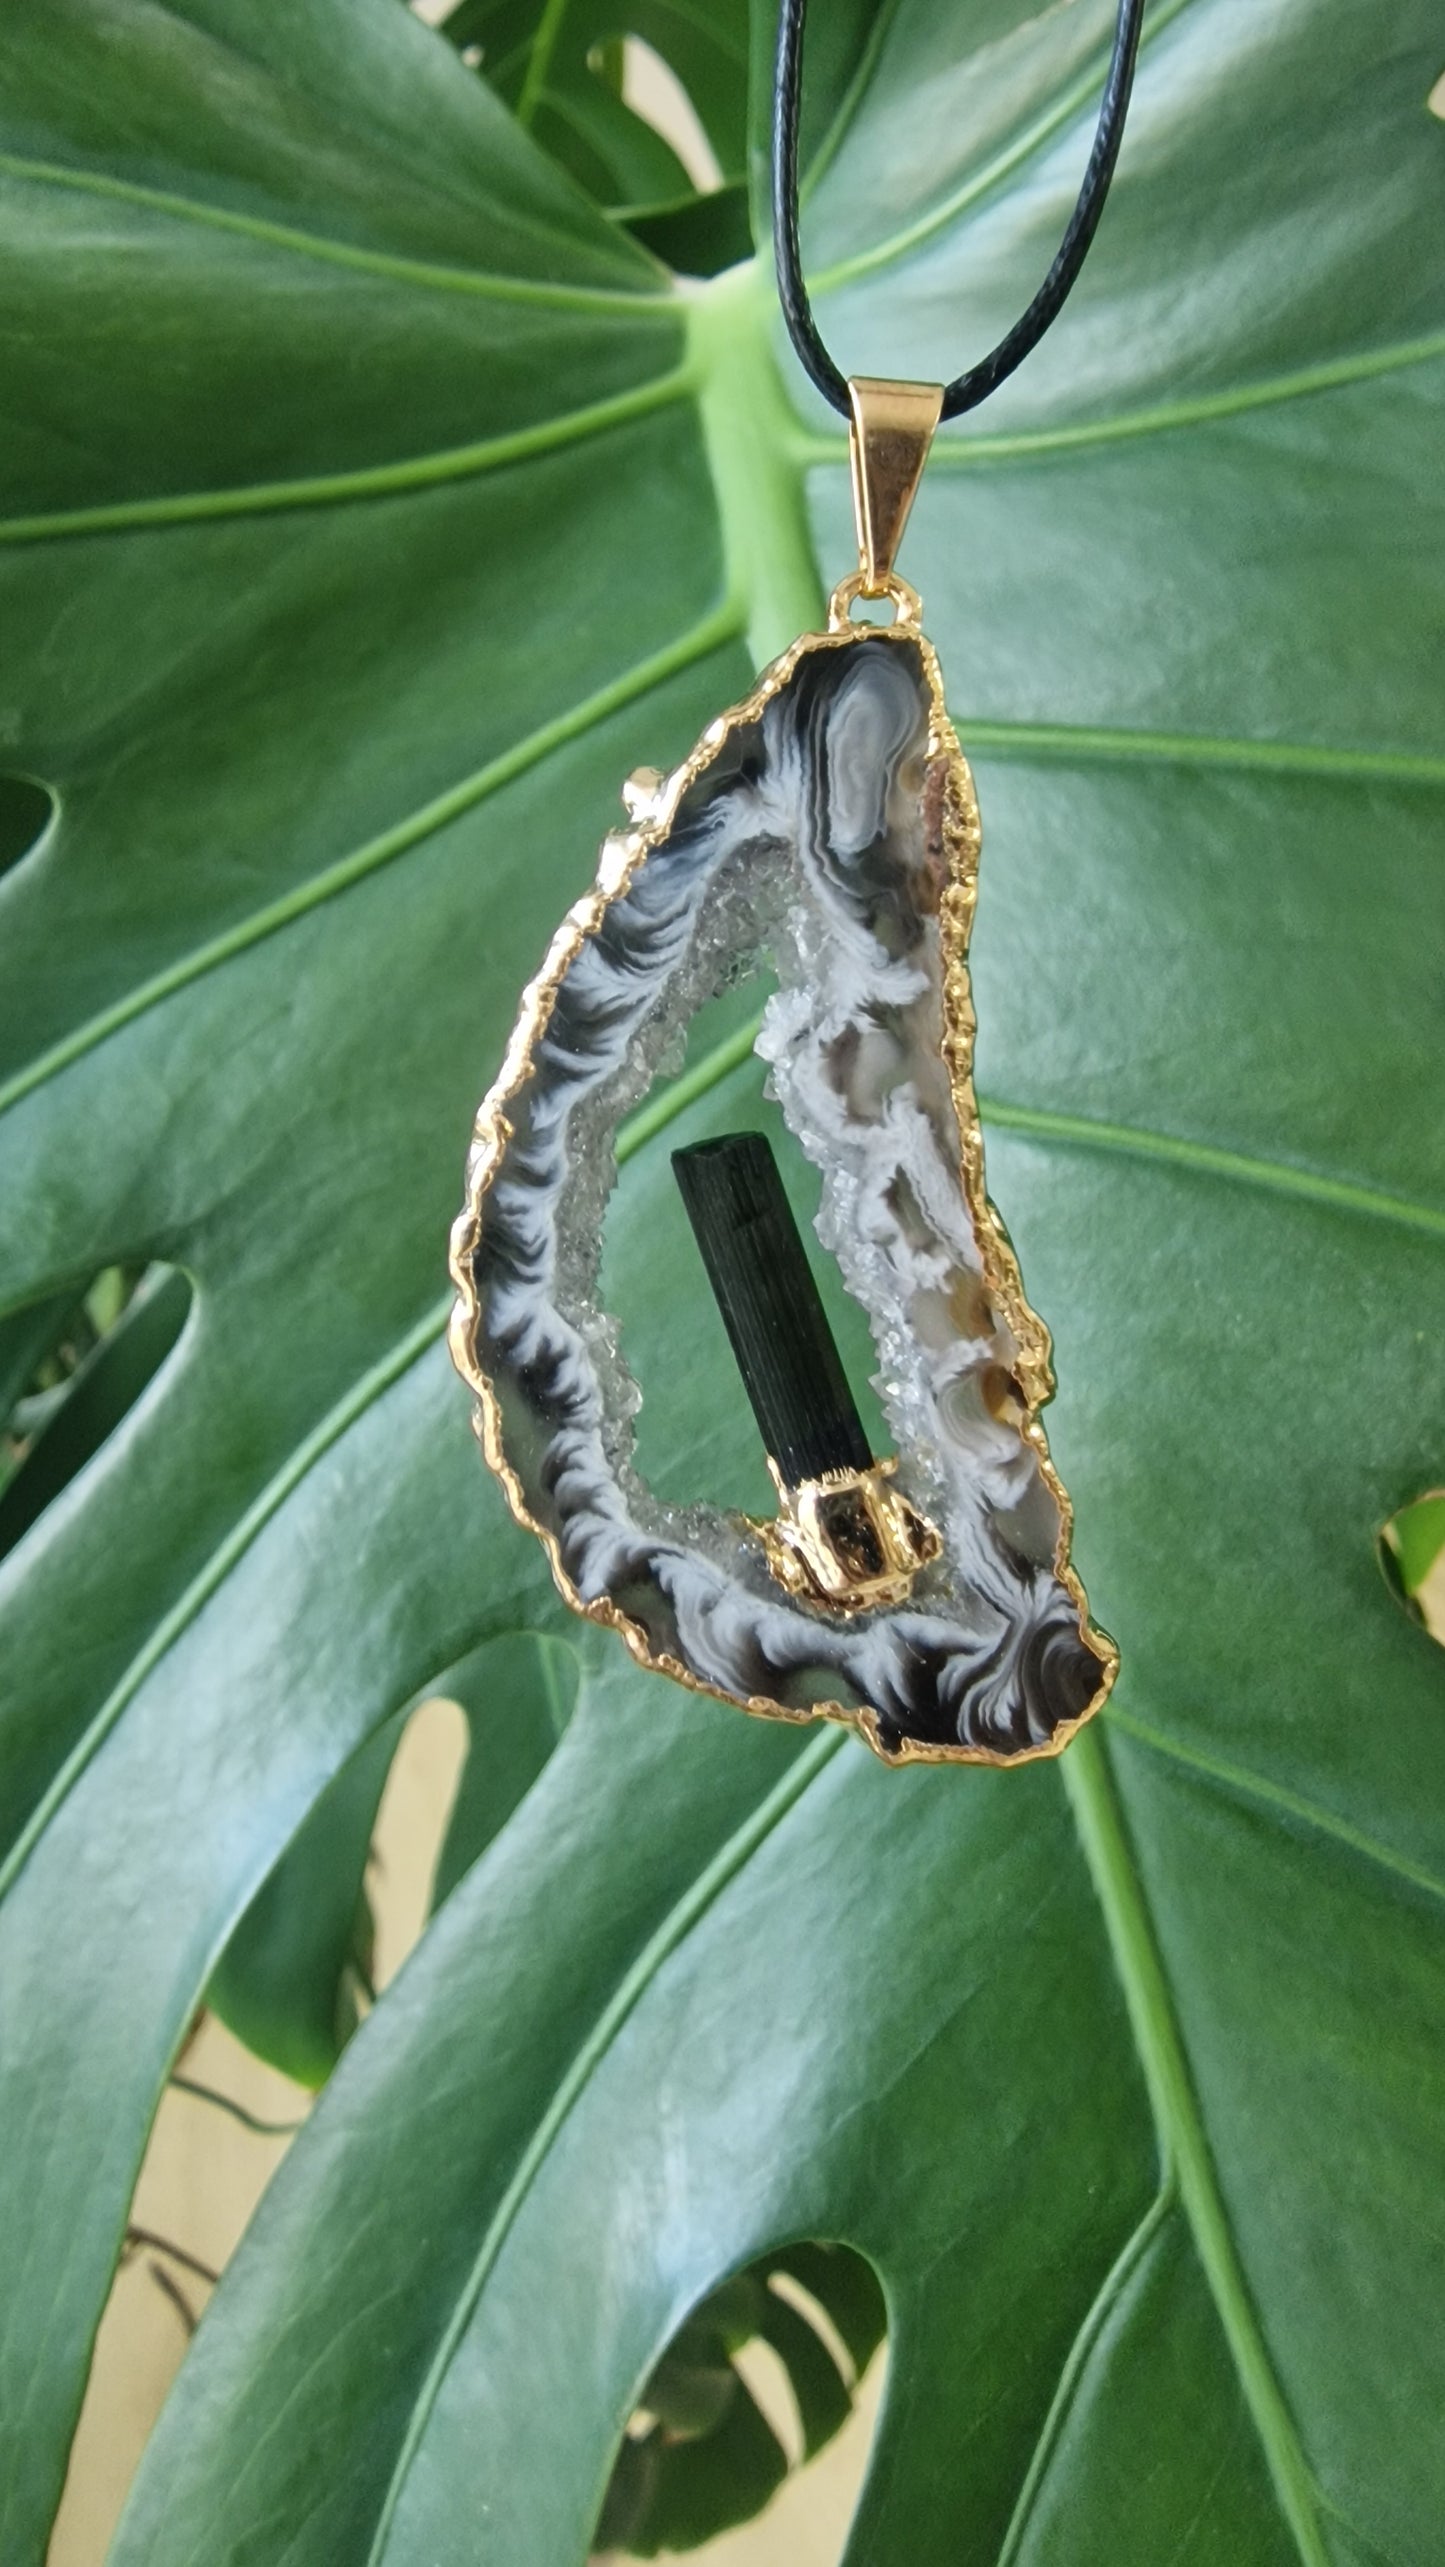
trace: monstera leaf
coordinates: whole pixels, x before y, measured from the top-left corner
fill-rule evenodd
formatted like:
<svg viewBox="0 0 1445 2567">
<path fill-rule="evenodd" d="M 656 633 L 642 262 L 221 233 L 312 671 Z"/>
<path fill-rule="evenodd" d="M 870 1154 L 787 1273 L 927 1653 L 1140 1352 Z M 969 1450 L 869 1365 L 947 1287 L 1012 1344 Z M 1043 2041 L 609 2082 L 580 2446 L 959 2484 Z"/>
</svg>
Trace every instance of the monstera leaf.
<svg viewBox="0 0 1445 2567">
<path fill-rule="evenodd" d="M 888 1773 L 842 1736 L 769 1728 L 670 1689 L 565 1617 L 479 1466 L 441 1342 L 443 1249 L 471 1114 L 552 924 L 585 884 L 629 767 L 674 759 L 852 558 L 843 443 L 781 357 L 764 261 L 683 285 L 606 217 L 451 47 L 387 0 L 12 0 L 0 29 L 5 216 L 3 1105 L 5 1350 L 25 1365 L 104 1271 L 167 1268 L 191 1293 L 177 1340 L 4 1561 L 0 2501 L 6 2567 L 40 2560 L 149 2122 L 196 2003 L 311 1812 L 416 1692 L 465 1661 L 476 1781 L 497 1761 L 500 1823 L 337 2068 L 202 2325 L 117 2537 L 124 2566 L 581 2561 L 641 2392 L 697 2304 L 809 2243 L 867 2258 L 887 2293 L 889 2386 L 850 2560 L 1425 2567 L 1439 2552 L 1445 2098 L 1439 2062 L 1445 1707 L 1439 1651 L 1378 1576 L 1377 1528 L 1440 1476 L 1445 1207 L 1437 684 L 1442 133 L 1425 108 L 1445 39 L 1425 0 L 1154 0 L 1120 178 L 1085 279 L 1055 332 L 985 413 L 941 438 L 908 543 L 985 811 L 976 979 L 991 1180 L 1058 1348 L 1053 1445 L 1078 1507 L 1077 1559 L 1125 1661 L 1115 1704 L 1054 1768 Z M 908 1 L 817 13 L 806 246 L 829 340 L 858 371 L 951 371 L 1013 318 L 1051 256 L 1086 150 L 1110 11 Z M 645 1466 L 667 1492 L 744 1500 L 751 1435 L 672 1202 L 667 1147 L 760 1112 L 746 1026 L 734 1012 L 633 1124 L 606 1240 L 608 1291 L 642 1380 Z M 550 1660 L 576 1648 L 576 1706 L 549 1755 Z"/>
<path fill-rule="evenodd" d="M 623 50 L 628 32 L 648 43 L 681 80 L 724 177 L 742 178 L 747 148 L 748 32 L 744 0 L 730 0 L 704 14 L 672 0 L 575 0 L 565 8 L 538 7 L 537 0 L 462 0 L 442 21 L 443 31 L 553 154 L 607 206 L 636 207 L 653 200 L 681 199 L 691 192 L 687 172 L 671 145 L 625 103 Z"/>
</svg>

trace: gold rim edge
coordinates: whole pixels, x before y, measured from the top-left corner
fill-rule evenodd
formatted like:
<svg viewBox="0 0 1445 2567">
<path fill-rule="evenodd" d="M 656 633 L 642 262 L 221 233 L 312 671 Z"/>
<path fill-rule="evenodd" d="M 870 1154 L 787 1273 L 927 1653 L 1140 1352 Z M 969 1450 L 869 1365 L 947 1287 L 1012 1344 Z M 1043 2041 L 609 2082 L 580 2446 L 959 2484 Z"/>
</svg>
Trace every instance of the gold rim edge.
<svg viewBox="0 0 1445 2567">
<path fill-rule="evenodd" d="M 691 753 L 650 795 L 645 818 L 604 839 L 595 884 L 568 909 L 522 998 L 500 1070 L 478 1109 L 467 1163 L 465 1201 L 450 1233 L 449 1268 L 458 1291 L 447 1334 L 452 1363 L 474 1394 L 473 1427 L 518 1525 L 542 1542 L 557 1590 L 573 1612 L 619 1634 L 639 1666 L 748 1714 L 798 1725 L 833 1722 L 855 1730 L 885 1765 L 970 1764 L 1010 1767 L 1057 1758 L 1103 1706 L 1119 1671 L 1118 1645 L 1091 1619 L 1085 1590 L 1072 1563 L 1073 1506 L 1052 1460 L 1040 1412 L 1055 1391 L 1050 1331 L 1028 1301 L 1011 1239 L 987 1192 L 983 1138 L 972 1074 L 976 1022 L 967 958 L 976 900 L 981 827 L 971 771 L 949 717 L 937 653 L 920 628 L 918 595 L 894 577 L 886 585 L 897 619 L 890 625 L 854 624 L 849 608 L 867 590 L 855 573 L 832 592 L 827 630 L 802 634 L 762 672 L 751 693 L 709 722 Z M 1100 1663 L 1099 1683 L 1085 1708 L 1044 1742 L 1013 1751 L 905 1739 L 890 1749 L 879 1738 L 876 1710 L 826 1701 L 796 1709 L 708 1685 L 668 1652 L 653 1649 L 644 1630 L 610 1598 L 584 1599 L 563 1567 L 557 1537 L 535 1519 L 502 1443 L 500 1400 L 475 1351 L 481 1315 L 473 1268 L 485 1201 L 513 1130 L 504 1109 L 525 1082 L 566 971 L 650 855 L 668 836 L 679 802 L 737 728 L 757 720 L 808 653 L 872 639 L 913 643 L 918 649 L 930 696 L 928 755 L 944 761 L 947 777 L 944 829 L 949 881 L 940 906 L 944 1054 L 961 1142 L 961 1181 L 988 1286 L 1016 1338 L 1027 1412 L 1023 1427 L 1060 1514 L 1053 1568 L 1077 1610 L 1080 1636 Z"/>
</svg>

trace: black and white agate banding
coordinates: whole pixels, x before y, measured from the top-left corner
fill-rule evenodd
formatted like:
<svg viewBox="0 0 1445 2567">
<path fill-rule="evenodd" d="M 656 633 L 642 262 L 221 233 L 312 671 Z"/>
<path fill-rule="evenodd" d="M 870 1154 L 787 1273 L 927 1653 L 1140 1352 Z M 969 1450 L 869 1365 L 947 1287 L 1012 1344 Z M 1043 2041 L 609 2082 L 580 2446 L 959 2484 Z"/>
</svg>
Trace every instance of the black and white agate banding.
<svg viewBox="0 0 1445 2567">
<path fill-rule="evenodd" d="M 1011 1249 L 986 1195 L 970 1073 L 973 1023 L 965 960 L 979 839 L 971 781 L 944 710 L 935 655 L 914 628 L 843 628 L 799 642 L 604 848 L 597 889 L 571 911 L 526 999 L 500 1079 L 482 1108 L 452 1255 L 460 1294 L 452 1347 L 478 1394 L 483 1443 L 520 1519 L 543 1537 L 569 1603 L 620 1628 L 643 1662 L 766 1715 L 851 1719 L 884 1756 L 1011 1759 L 1055 1751 L 1104 1698 L 1116 1663 L 1068 1564 L 1069 1513 L 1037 1417 L 1052 1388 L 1048 1334 L 1025 1300 Z M 753 954 L 770 958 L 778 979 L 757 1044 L 785 1119 L 822 1178 L 819 1233 L 871 1323 L 901 1488 L 943 1537 L 941 1551 L 901 1606 L 848 1614 L 796 1601 L 774 1580 L 756 1530 L 704 1502 L 682 1510 L 656 1500 L 634 1468 L 631 1422 L 640 1398 L 596 1289 L 604 1208 L 615 1174 L 613 1139 L 692 1015 Z"/>
</svg>

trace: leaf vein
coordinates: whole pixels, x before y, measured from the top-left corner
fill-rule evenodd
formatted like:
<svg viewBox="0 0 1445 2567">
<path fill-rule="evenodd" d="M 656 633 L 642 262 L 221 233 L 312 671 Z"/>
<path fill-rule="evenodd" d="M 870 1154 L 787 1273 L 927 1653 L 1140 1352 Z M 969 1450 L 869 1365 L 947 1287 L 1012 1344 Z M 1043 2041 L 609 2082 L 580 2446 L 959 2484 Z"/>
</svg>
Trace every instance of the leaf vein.
<svg viewBox="0 0 1445 2567">
<path fill-rule="evenodd" d="M 1094 725 L 1058 725 L 980 720 L 961 715 L 956 722 L 970 750 L 1016 758 L 1024 762 L 1052 759 L 1215 766 L 1245 772 L 1315 777 L 1335 781 L 1435 787 L 1445 784 L 1445 756 L 1220 735 L 1116 729 Z"/>
<path fill-rule="evenodd" d="M 1178 2198 L 1173 2173 L 1170 2169 L 1149 2207 L 1108 2270 L 1069 2347 L 1039 2433 L 998 2556 L 997 2567 L 1014 2567 L 1024 2535 L 1084 2372 L 1105 2325 Z"/>
<path fill-rule="evenodd" d="M 1445 356 L 1445 332 L 1332 358 L 1284 374 L 1130 412 L 1047 427 L 989 434 L 941 434 L 929 453 L 931 475 L 1089 448 L 1199 425 L 1384 378 Z M 795 440 L 794 457 L 803 466 L 847 466 L 847 438 L 803 429 Z"/>
<path fill-rule="evenodd" d="M 980 1096 L 980 1112 L 986 1123 L 1030 1138 L 1148 1158 L 1160 1163 L 1301 1198 L 1326 1207 L 1398 1224 L 1436 1238 L 1445 1238 L 1445 1211 L 1359 1183 L 1142 1127 L 1010 1104 Z"/>
<path fill-rule="evenodd" d="M 695 388 L 693 372 L 684 366 L 621 394 L 513 432 L 388 463 L 325 474 L 135 499 L 0 519 L 0 544 L 14 545 L 367 500 L 479 476 L 582 442 L 682 399 Z"/>
<path fill-rule="evenodd" d="M 1445 1901 L 1445 1880 L 1417 1861 L 1358 1828 L 1320 1804 L 1256 1772 L 1186 1744 L 1122 1711 L 1112 1702 L 1105 1708 L 1109 1726 L 1158 1754 L 1304 1824 L 1346 1846 L 1352 1852 L 1434 1898 Z"/>
<path fill-rule="evenodd" d="M 0 1086 L 0 1115 L 157 1005 L 345 891 L 432 836 L 560 748 L 578 739 L 656 686 L 739 634 L 739 616 L 726 600 L 680 638 L 540 728 L 373 839 L 168 966 L 67 1034 Z"/>
<path fill-rule="evenodd" d="M 1105 48 L 1038 118 L 982 168 L 934 206 L 889 237 L 824 269 L 812 281 L 812 292 L 822 294 L 893 263 L 947 227 L 959 215 L 973 208 L 1047 147 L 1054 137 L 1097 99 L 1105 77 L 1109 54 Z M 1141 65 L 1147 49 L 1189 4 L 1189 0 L 1159 0 L 1141 35 L 1138 58 Z"/>
<path fill-rule="evenodd" d="M 568 285 L 460 267 L 377 251 L 189 196 L 125 180 L 105 172 L 40 161 L 0 151 L 0 172 L 30 183 L 74 189 L 203 226 L 317 260 L 420 287 L 560 310 L 629 317 L 657 310 L 676 310 L 678 297 L 670 291 Z"/>
<path fill-rule="evenodd" d="M 1445 1211 L 1351 1181 L 1155 1130 L 1017 1105 L 981 1093 L 976 1100 L 985 1125 L 1042 1141 L 1142 1156 L 1221 1179 L 1294 1195 L 1324 1206 L 1395 1223 L 1434 1236 L 1445 1236 Z M 760 1012 L 732 1039 L 738 1061 L 746 1057 L 764 1021 Z"/>
</svg>

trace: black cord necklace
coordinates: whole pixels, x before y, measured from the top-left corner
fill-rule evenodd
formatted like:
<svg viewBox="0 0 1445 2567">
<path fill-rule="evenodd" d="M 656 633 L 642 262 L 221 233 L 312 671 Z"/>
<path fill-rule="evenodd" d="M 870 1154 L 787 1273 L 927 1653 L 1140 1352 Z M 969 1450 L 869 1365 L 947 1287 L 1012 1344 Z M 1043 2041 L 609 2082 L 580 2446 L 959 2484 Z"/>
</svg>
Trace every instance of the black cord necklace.
<svg viewBox="0 0 1445 2567">
<path fill-rule="evenodd" d="M 944 387 L 940 412 L 942 419 L 959 417 L 988 398 L 1032 350 L 1053 322 L 1077 279 L 1103 211 L 1124 131 L 1145 0 L 1119 0 L 1114 39 L 1095 138 L 1077 201 L 1050 270 L 1026 310 L 992 350 Z M 775 261 L 780 302 L 793 346 L 810 379 L 837 412 L 850 415 L 849 384 L 827 351 L 816 326 L 802 270 L 799 230 L 798 150 L 806 0 L 781 0 L 776 55 L 772 156 Z"/>
<path fill-rule="evenodd" d="M 568 1603 L 620 1632 L 640 1663 L 757 1715 L 847 1722 L 886 1760 L 1011 1763 L 1057 1753 L 1106 1698 L 1118 1663 L 1070 1565 L 1070 1505 L 1051 1462 L 1040 1413 L 1053 1388 L 1049 1333 L 1028 1303 L 1008 1237 L 987 1195 L 972 1069 L 974 1018 L 967 962 L 979 857 L 978 808 L 916 592 L 892 570 L 937 422 L 976 405 L 1017 365 L 1058 312 L 1091 241 L 1118 153 L 1143 0 L 1122 0 L 1103 111 L 1080 198 L 1045 284 L 1000 346 L 951 385 L 844 378 L 819 340 L 798 263 L 797 131 L 803 0 L 782 0 L 775 144 L 777 274 L 798 357 L 828 400 L 848 415 L 860 562 L 832 591 L 826 631 L 802 634 L 670 775 L 639 768 L 622 789 L 629 824 L 604 841 L 595 890 L 570 909 L 522 1006 L 500 1078 L 482 1106 L 454 1248 L 456 1361 L 477 1395 L 481 1440 L 519 1519 L 541 1537 Z M 683 1201 L 765 1450 L 778 1502 L 766 1519 L 649 1494 L 636 1472 L 626 1340 L 596 1300 L 602 1180 L 620 1117 L 643 1095 L 693 1009 L 743 976 L 750 961 L 770 963 L 778 981 L 756 1038 L 782 1118 L 822 1176 L 819 1229 L 872 1329 L 894 1452 L 876 1459 L 765 1133 L 714 1135 L 673 1157 Z M 891 605 L 891 625 L 852 620 L 863 598 Z M 717 1325 L 696 1312 L 700 1364 Z"/>
</svg>

